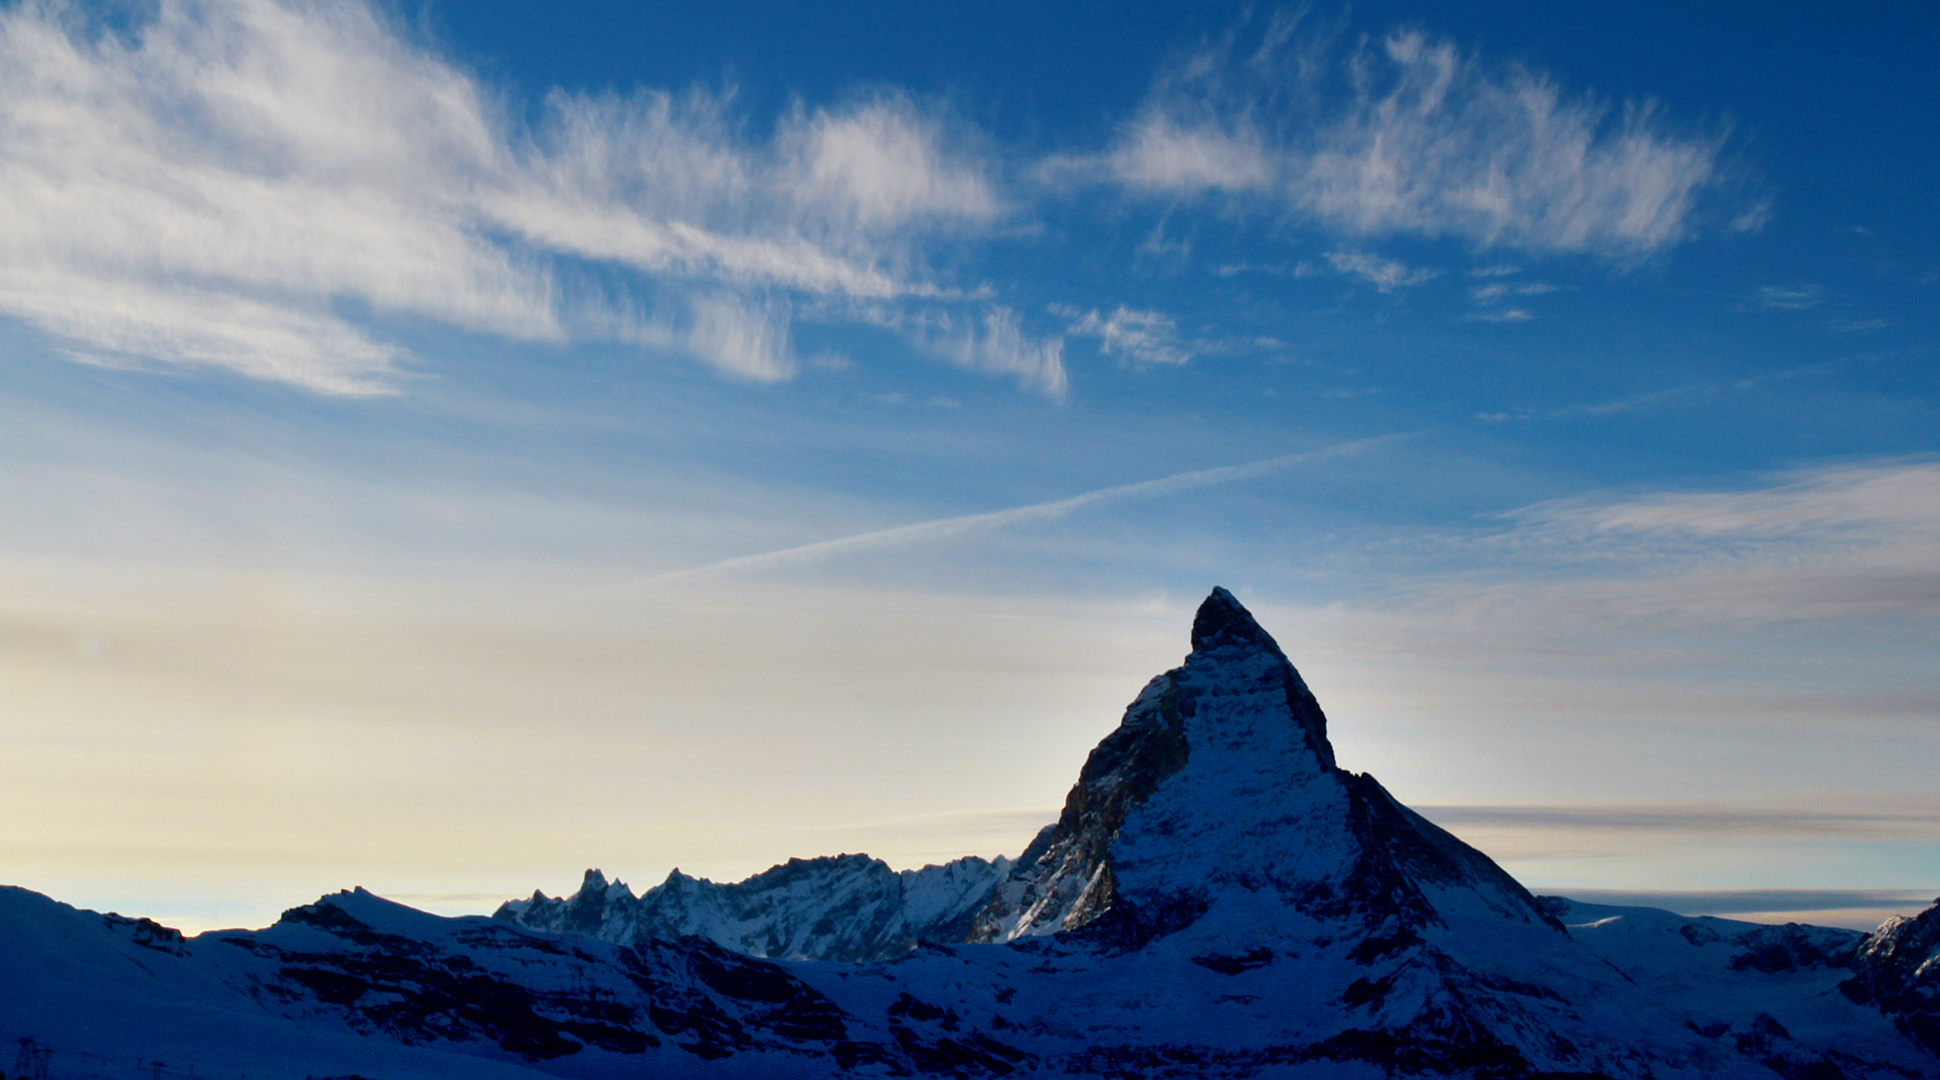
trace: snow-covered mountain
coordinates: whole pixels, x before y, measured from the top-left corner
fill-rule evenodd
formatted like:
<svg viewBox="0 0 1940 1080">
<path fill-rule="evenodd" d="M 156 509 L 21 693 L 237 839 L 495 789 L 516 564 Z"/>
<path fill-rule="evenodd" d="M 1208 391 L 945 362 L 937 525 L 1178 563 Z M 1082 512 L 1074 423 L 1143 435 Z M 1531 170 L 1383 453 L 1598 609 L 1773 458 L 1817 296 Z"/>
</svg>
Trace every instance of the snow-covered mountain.
<svg viewBox="0 0 1940 1080">
<path fill-rule="evenodd" d="M 1940 898 L 1935 905 L 1914 918 L 1892 917 L 1857 946 L 1852 960 L 1853 977 L 1841 983 L 1842 992 L 1855 1001 L 1876 1006 L 1891 1019 L 1899 1032 L 1940 1056 Z"/>
<path fill-rule="evenodd" d="M 896 872 L 879 859 L 849 854 L 812 859 L 795 859 L 738 883 L 720 884 L 675 872 L 636 898 L 623 882 L 608 883 L 598 870 L 588 870 L 580 888 L 571 898 L 549 898 L 537 890 L 530 899 L 508 901 L 494 917 L 536 930 L 579 933 L 622 944 L 697 935 L 747 955 L 764 958 L 863 961 L 886 959 L 908 951 L 924 940 L 963 941 L 969 937 L 969 921 L 1009 869 L 1010 860 L 967 857 L 942 865 Z"/>
<path fill-rule="evenodd" d="M 616 1069 L 649 1069 L 646 1075 L 794 1076 L 804 1060 L 817 1063 L 810 1075 L 836 1072 L 846 1063 L 876 1074 L 907 1074 L 909 1057 L 885 1028 L 852 1031 L 853 1021 L 792 971 L 692 938 L 622 947 L 577 935 L 540 934 L 482 917 L 451 919 L 430 915 L 354 889 L 290 910 L 264 931 L 215 931 L 187 939 L 149 924 L 72 909 L 26 890 L 7 888 L 0 898 L 0 1038 L 28 1037 L 65 1054 L 76 1069 L 49 1075 L 120 1076 L 131 1062 L 172 1064 L 171 1077 L 529 1078 L 566 1060 L 569 1075 L 602 1076 Z M 732 1057 L 734 1068 L 709 1067 Z"/>
<path fill-rule="evenodd" d="M 1940 1076 L 1940 1059 L 1907 1054 L 1909 1040 L 1893 1031 L 1877 1007 L 1853 991 L 1852 980 L 1863 953 L 1889 932 L 1892 922 L 1872 936 L 1849 930 L 1792 924 L 1766 925 L 1709 917 L 1689 918 L 1654 909 L 1587 904 L 1546 896 L 1541 902 L 1564 922 L 1577 942 L 1607 962 L 1627 983 L 1670 1008 L 1698 1033 L 1787 1077 Z M 1923 918 L 1940 917 L 1939 903 Z M 1929 943 L 1926 958 L 1936 957 Z"/>
<path fill-rule="evenodd" d="M 1511 923 L 1556 928 L 1522 887 L 1484 856 L 1394 801 L 1372 778 L 1337 769 L 1322 709 L 1279 647 L 1229 592 L 1216 588 L 1197 613 L 1185 665 L 1152 679 L 1129 707 L 1120 726 L 1092 752 L 1056 824 L 1027 849 L 1009 879 L 979 914 L 973 940 L 1003 940 L 1076 928 L 1109 914 L 1116 923 L 1149 934 L 1192 917 L 1226 896 L 1259 895 L 1320 918 L 1348 917 L 1415 928 L 1478 910 Z"/>
<path fill-rule="evenodd" d="M 640 896 L 592 871 L 574 897 L 510 902 L 495 918 L 440 919 L 355 891 L 291 910 L 272 928 L 181 937 L 152 924 L 81 912 L 19 889 L 0 893 L 0 1030 L 123 1059 L 165 1053 L 253 1076 L 696 1076 L 1491 1077 L 1784 1077 L 1794 1079 L 1940 1077 L 1940 907 L 1868 934 L 1799 926 L 1774 927 L 1534 897 L 1485 856 L 1396 802 L 1373 778 L 1336 767 L 1321 707 L 1276 644 L 1229 593 L 1217 589 L 1199 609 L 1186 662 L 1150 681 L 1085 764 L 1060 816 L 1011 864 L 972 859 L 900 874 L 862 855 L 794 861 L 740 883 L 721 885 L 677 874 Z"/>
</svg>

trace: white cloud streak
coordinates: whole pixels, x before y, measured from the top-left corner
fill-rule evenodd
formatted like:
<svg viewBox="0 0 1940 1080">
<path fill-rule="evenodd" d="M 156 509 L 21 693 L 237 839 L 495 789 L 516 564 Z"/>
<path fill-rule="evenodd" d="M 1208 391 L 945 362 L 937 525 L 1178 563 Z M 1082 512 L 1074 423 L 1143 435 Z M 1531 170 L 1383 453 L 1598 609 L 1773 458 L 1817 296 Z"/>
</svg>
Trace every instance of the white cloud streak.
<svg viewBox="0 0 1940 1080">
<path fill-rule="evenodd" d="M 0 309 L 102 362 L 175 364 L 222 369 L 333 394 L 387 392 L 409 356 L 344 309 L 429 319 L 467 331 L 533 341 L 593 334 L 614 320 L 580 319 L 589 302 L 563 295 L 551 267 L 558 256 L 598 261 L 649 277 L 691 326 L 671 340 L 721 370 L 756 379 L 784 378 L 793 369 L 771 291 L 881 299 L 948 294 L 916 274 L 915 245 L 921 237 L 980 230 L 1007 212 L 971 140 L 907 97 L 881 93 L 832 108 L 795 108 L 765 141 L 745 134 L 729 93 L 552 94 L 529 132 L 507 119 L 491 87 L 408 41 L 360 0 L 162 0 L 144 22 L 113 33 L 75 3 L 29 0 L 0 14 Z"/>
<path fill-rule="evenodd" d="M 944 518 L 718 561 L 707 565 L 655 575 L 616 585 L 614 589 L 650 588 L 700 578 L 811 563 L 838 556 L 948 540 L 985 533 L 1020 524 L 1057 519 L 1083 509 L 1125 501 L 1163 497 L 1205 487 L 1248 480 L 1298 466 L 1364 452 L 1410 436 L 1384 435 L 1301 453 L 1280 456 L 1247 463 L 1193 471 L 1150 480 L 1104 488 L 1063 499 L 988 512 Z"/>
<path fill-rule="evenodd" d="M 935 320 L 936 328 L 914 332 L 913 337 L 925 351 L 962 369 L 1015 378 L 1021 386 L 1061 402 L 1068 393 L 1068 377 L 1062 362 L 1063 338 L 1034 339 L 1025 334 L 1017 312 L 1001 305 L 985 308 L 979 319 L 955 318 L 944 312 Z"/>
<path fill-rule="evenodd" d="M 1561 287 L 1541 282 L 1528 282 L 1514 285 L 1499 283 L 1475 287 L 1470 290 L 1471 300 L 1481 304 L 1493 303 L 1511 297 L 1541 295 L 1557 291 Z"/>
<path fill-rule="evenodd" d="M 1666 493 L 1612 502 L 1574 500 L 1540 504 L 1516 515 L 1531 524 L 1586 535 L 1625 534 L 1644 537 L 1822 541 L 1832 536 L 1903 539 L 1916 537 L 1940 539 L 1940 464 L 1916 462 L 1866 465 L 1819 470 L 1796 475 L 1772 486 L 1746 491 Z"/>
<path fill-rule="evenodd" d="M 790 377 L 796 369 L 789 343 L 787 311 L 777 306 L 753 307 L 729 292 L 696 300 L 694 325 L 687 341 L 692 352 L 724 373 L 756 381 L 772 382 Z"/>
<path fill-rule="evenodd" d="M 1396 32 L 1345 51 L 1334 45 L 1337 32 L 1301 25 L 1302 15 L 1271 18 L 1255 49 L 1244 50 L 1235 37 L 1186 58 L 1159 80 L 1140 112 L 1101 156 L 1052 158 L 1042 170 L 1047 180 L 1109 182 L 1141 194 L 1171 198 L 1222 195 L 1361 238 L 1402 234 L 1463 239 L 1481 246 L 1541 253 L 1580 252 L 1624 263 L 1674 246 L 1692 232 L 1701 196 L 1721 178 L 1722 136 L 1678 134 L 1652 102 L 1609 103 L 1564 89 L 1544 74 L 1514 65 L 1492 64 L 1415 30 Z"/>
<path fill-rule="evenodd" d="M 1325 256 L 1336 271 L 1361 280 L 1376 287 L 1380 291 L 1386 293 L 1398 288 L 1415 286 L 1439 276 L 1440 271 L 1428 268 L 1411 268 L 1400 262 L 1357 252 L 1330 252 Z"/>
<path fill-rule="evenodd" d="M 1838 319 L 1828 324 L 1828 329 L 1836 333 L 1868 333 L 1886 328 L 1894 324 L 1889 320 L 1878 318 L 1870 319 Z"/>
<path fill-rule="evenodd" d="M 1815 283 L 1791 286 L 1762 286 L 1755 291 L 1750 300 L 1750 306 L 1760 310 L 1773 311 L 1798 311 L 1812 309 L 1823 304 L 1823 288 Z"/>
<path fill-rule="evenodd" d="M 1073 320 L 1064 332 L 1070 336 L 1098 338 L 1101 353 L 1122 356 L 1137 364 L 1154 365 L 1183 365 L 1194 357 L 1177 335 L 1176 321 L 1160 312 L 1135 309 L 1119 306 L 1106 316 L 1096 309 L 1080 312 L 1074 308 L 1058 305 L 1052 307 L 1052 312 Z"/>
<path fill-rule="evenodd" d="M 1526 309 L 1511 307 L 1509 308 L 1472 311 L 1463 316 L 1463 321 L 1497 323 L 1515 323 L 1529 321 L 1535 317 Z"/>
<path fill-rule="evenodd" d="M 0 311 L 29 312 L 42 329 L 73 343 L 66 355 L 86 363 L 116 367 L 140 366 L 146 358 L 168 364 L 220 369 L 250 377 L 293 384 L 327 394 L 362 396 L 392 392 L 403 350 L 373 340 L 352 324 L 313 307 L 261 301 L 223 291 L 130 281 L 103 281 L 92 276 L 44 271 L 33 272 L 0 271 Z"/>
<path fill-rule="evenodd" d="M 1069 377 L 1063 363 L 1064 337 L 1057 335 L 1038 337 L 1028 332 L 1023 318 L 1014 308 L 988 302 L 980 296 L 952 304 L 918 301 L 813 303 L 804 307 L 804 318 L 815 321 L 859 323 L 893 331 L 919 353 L 962 369 L 1016 381 L 1021 388 L 1062 403 L 1069 393 Z"/>
</svg>

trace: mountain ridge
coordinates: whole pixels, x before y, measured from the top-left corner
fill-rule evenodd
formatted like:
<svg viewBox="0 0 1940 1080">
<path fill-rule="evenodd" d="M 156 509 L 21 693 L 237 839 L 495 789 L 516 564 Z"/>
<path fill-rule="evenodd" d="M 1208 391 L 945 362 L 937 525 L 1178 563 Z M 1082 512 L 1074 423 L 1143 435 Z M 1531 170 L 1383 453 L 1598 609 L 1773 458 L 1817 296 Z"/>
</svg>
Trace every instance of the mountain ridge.
<svg viewBox="0 0 1940 1080">
<path fill-rule="evenodd" d="M 1772 927 L 1535 897 L 1485 855 L 1401 804 L 1372 777 L 1336 765 L 1323 710 L 1277 644 L 1230 592 L 1216 588 L 1198 610 L 1185 662 L 1151 679 L 1087 759 L 1059 817 L 1015 861 L 972 858 L 901 873 L 863 854 L 795 860 L 726 886 L 676 872 L 641 895 L 591 869 L 573 897 L 509 901 L 494 918 L 440 919 L 353 889 L 290 910 L 271 928 L 180 937 L 148 923 L 83 913 L 18 889 L 0 895 L 0 983 L 31 990 L 0 1002 L 0 1024 L 136 1045 L 58 1003 L 83 1001 L 154 1038 L 251 1039 L 285 1057 L 381 1078 L 519 1075 L 520 1068 L 597 1080 L 625 1071 L 712 1078 L 877 1076 L 1326 1077 L 1456 1076 L 1475 1079 L 1716 1077 L 1877 1080 L 1940 1075 L 1940 907 L 1863 936 L 1818 927 Z"/>
<path fill-rule="evenodd" d="M 899 872 L 867 855 L 845 854 L 805 859 L 795 858 L 736 883 L 718 883 L 672 871 L 664 881 L 635 897 L 622 882 L 607 882 L 600 870 L 588 868 L 579 890 L 569 897 L 551 898 L 536 890 L 531 898 L 503 903 L 492 917 L 536 930 L 581 933 L 620 945 L 697 935 L 756 958 L 856 961 L 889 959 L 927 940 L 965 940 L 962 926 L 990 888 L 1010 868 L 1010 859 L 967 856 L 942 864 Z M 824 926 L 836 909 L 848 914 L 845 927 Z"/>
</svg>

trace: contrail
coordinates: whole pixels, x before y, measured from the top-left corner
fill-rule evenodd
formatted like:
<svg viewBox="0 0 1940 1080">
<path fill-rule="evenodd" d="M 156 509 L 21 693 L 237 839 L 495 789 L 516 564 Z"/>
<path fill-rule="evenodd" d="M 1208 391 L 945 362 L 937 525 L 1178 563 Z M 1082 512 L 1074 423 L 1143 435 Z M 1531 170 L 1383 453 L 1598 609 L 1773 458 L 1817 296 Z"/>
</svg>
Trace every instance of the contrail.
<svg viewBox="0 0 1940 1080">
<path fill-rule="evenodd" d="M 608 588 L 635 589 L 724 573 L 805 563 L 833 556 L 920 542 L 948 539 L 1029 522 L 1056 519 L 1080 509 L 1115 502 L 1168 495 L 1193 489 L 1245 480 L 1307 463 L 1353 454 L 1381 445 L 1407 438 L 1408 434 L 1391 434 L 1349 442 L 1317 450 L 1201 470 L 1095 490 L 1068 498 L 1006 509 L 927 521 L 725 560 L 622 582 Z"/>
</svg>

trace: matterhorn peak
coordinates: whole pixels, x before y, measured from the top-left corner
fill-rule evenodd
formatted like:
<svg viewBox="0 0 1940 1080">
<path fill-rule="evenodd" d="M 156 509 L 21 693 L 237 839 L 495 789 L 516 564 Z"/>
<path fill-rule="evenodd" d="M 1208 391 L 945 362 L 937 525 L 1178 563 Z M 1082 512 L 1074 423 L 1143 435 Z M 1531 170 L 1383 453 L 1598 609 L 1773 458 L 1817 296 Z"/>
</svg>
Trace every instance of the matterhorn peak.
<svg viewBox="0 0 1940 1080">
<path fill-rule="evenodd" d="M 1230 591 L 1216 585 L 1198 608 L 1191 633 L 1192 648 L 1195 652 L 1234 647 L 1262 649 L 1284 658 L 1277 644 Z"/>
<path fill-rule="evenodd" d="M 1525 891 L 1490 861 L 1398 804 L 1371 778 L 1338 769 L 1319 702 L 1274 640 L 1229 590 L 1215 587 L 1198 609 L 1192 631 L 1193 649 L 1182 665 L 1152 679 L 1087 761 L 1059 819 L 1032 843 L 978 919 L 975 940 L 1001 940 L 1077 929 L 1116 909 L 1149 931 L 1154 912 L 1185 913 L 1240 893 L 1265 896 L 1310 913 L 1425 924 L 1439 922 L 1438 905 L 1421 890 L 1427 881 L 1481 894 L 1481 905 L 1518 922 L 1549 923 Z"/>
<path fill-rule="evenodd" d="M 1316 699 L 1273 638 L 1229 590 L 1216 586 L 1197 610 L 1192 631 L 1193 650 L 1182 667 L 1159 677 L 1177 682 L 1184 717 L 1196 718 L 1200 699 L 1219 706 L 1206 722 L 1192 725 L 1200 730 L 1200 742 L 1218 742 L 1256 753 L 1272 753 L 1277 750 L 1297 758 L 1312 757 L 1325 771 L 1335 768 L 1334 752 L 1326 736 L 1326 719 Z M 1291 745 L 1281 746 L 1282 736 L 1297 730 L 1300 738 Z M 1288 765 L 1304 768 L 1305 763 L 1288 761 Z"/>
</svg>

